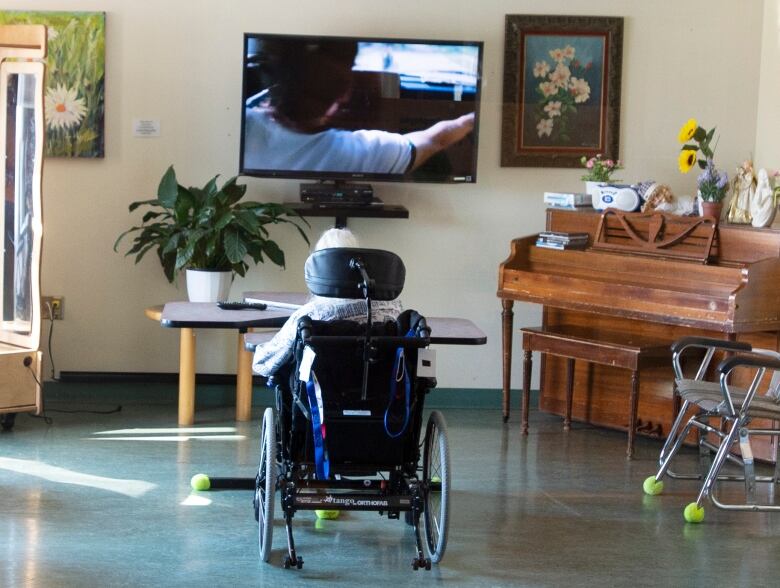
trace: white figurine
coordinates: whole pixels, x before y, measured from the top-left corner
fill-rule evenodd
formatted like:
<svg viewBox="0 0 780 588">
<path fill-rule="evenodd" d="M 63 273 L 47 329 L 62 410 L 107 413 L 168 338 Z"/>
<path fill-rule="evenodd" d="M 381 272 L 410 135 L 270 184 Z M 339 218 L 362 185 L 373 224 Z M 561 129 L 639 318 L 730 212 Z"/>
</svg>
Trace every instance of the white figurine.
<svg viewBox="0 0 780 588">
<path fill-rule="evenodd" d="M 754 199 L 756 180 L 752 161 L 747 160 L 737 170 L 731 188 L 731 198 L 728 206 L 727 221 L 733 223 L 748 224 L 752 222 L 751 213 L 752 208 L 751 204 Z"/>
<path fill-rule="evenodd" d="M 750 213 L 752 217 L 752 227 L 765 227 L 770 225 L 774 219 L 776 208 L 774 204 L 772 187 L 771 188 L 767 171 L 763 168 L 758 171 L 758 180 L 754 195 L 750 201 Z"/>
</svg>

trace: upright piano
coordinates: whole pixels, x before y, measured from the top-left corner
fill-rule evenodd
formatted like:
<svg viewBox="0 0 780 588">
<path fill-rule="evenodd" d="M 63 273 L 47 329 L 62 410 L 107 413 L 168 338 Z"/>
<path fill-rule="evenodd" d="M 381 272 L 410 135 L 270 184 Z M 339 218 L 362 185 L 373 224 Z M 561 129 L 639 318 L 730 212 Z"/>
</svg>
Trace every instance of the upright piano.
<svg viewBox="0 0 780 588">
<path fill-rule="evenodd" d="M 756 347 L 780 350 L 780 231 L 721 223 L 717 230 L 717 247 L 707 263 L 588 248 L 584 250 L 553 250 L 535 246 L 537 234 L 512 240 L 510 256 L 500 266 L 497 296 L 502 300 L 503 362 L 503 390 L 507 415 L 509 403 L 513 326 L 513 305 L 515 301 L 543 304 L 543 327 L 582 326 L 636 333 L 671 341 L 688 334 L 750 341 Z M 575 370 L 573 419 L 604 426 L 625 429 L 630 380 L 625 370 L 583 363 Z M 673 420 L 672 399 L 673 374 L 670 366 L 651 369 L 642 375 L 638 409 L 638 431 L 665 437 Z M 565 403 L 565 371 L 563 358 L 543 357 L 541 383 L 540 410 L 563 415 Z M 602 216 L 595 210 L 548 209 L 545 230 L 560 232 L 587 232 L 594 243 Z"/>
</svg>

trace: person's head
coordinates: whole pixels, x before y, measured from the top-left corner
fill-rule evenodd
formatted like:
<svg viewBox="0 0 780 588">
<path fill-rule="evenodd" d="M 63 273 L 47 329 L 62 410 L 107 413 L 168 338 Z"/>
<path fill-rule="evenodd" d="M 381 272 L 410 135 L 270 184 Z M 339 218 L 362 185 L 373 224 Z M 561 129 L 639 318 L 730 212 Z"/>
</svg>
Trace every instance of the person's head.
<svg viewBox="0 0 780 588">
<path fill-rule="evenodd" d="M 272 54 L 274 84 L 271 89 L 271 105 L 277 118 L 283 123 L 305 132 L 317 129 L 326 123 L 338 108 L 339 103 L 348 97 L 352 84 L 352 69 L 357 52 L 357 43 L 353 41 L 333 40 L 312 40 L 301 42 L 279 41 L 278 46 L 273 42 L 268 42 L 267 50 Z"/>
<path fill-rule="evenodd" d="M 356 236 L 348 228 L 332 228 L 324 232 L 319 239 L 314 247 L 314 251 L 318 251 L 322 249 L 342 247 L 351 248 L 358 248 L 359 244 Z"/>
</svg>

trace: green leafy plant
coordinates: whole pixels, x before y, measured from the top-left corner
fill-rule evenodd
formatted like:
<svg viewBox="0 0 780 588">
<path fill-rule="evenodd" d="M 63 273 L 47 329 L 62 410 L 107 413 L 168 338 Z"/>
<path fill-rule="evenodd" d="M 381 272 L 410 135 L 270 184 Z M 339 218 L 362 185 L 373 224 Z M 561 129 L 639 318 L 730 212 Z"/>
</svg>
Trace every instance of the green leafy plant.
<svg viewBox="0 0 780 588">
<path fill-rule="evenodd" d="M 218 189 L 216 175 L 203 188 L 185 187 L 178 182 L 172 165 L 161 178 L 156 199 L 133 202 L 129 207 L 130 212 L 147 205 L 150 209 L 143 215 L 142 223 L 123 232 L 114 243 L 114 251 L 118 251 L 119 244 L 126 235 L 134 234 L 132 245 L 125 255 L 135 255 L 136 264 L 151 250 L 155 249 L 168 281 L 173 282 L 177 272 L 183 269 L 206 269 L 231 271 L 243 277 L 248 268 L 247 257 L 257 263 L 262 263 L 266 259 L 283 268 L 285 264 L 284 254 L 275 241 L 270 239 L 266 224 L 292 224 L 308 245 L 309 241 L 299 222 L 309 225 L 300 215 L 283 205 L 274 203 L 240 202 L 246 192 L 247 186 L 237 184 L 237 177 L 230 178 Z"/>
</svg>

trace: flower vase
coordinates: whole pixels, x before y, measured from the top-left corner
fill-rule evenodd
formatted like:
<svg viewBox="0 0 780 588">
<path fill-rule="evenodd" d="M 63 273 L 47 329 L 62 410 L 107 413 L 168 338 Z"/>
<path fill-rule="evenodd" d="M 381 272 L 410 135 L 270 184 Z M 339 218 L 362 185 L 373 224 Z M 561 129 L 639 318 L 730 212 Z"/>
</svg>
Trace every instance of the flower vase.
<svg viewBox="0 0 780 588">
<path fill-rule="evenodd" d="M 701 212 L 702 216 L 707 217 L 711 217 L 715 219 L 716 225 L 719 221 L 721 216 L 723 204 L 722 202 L 705 201 L 701 201 Z"/>
</svg>

